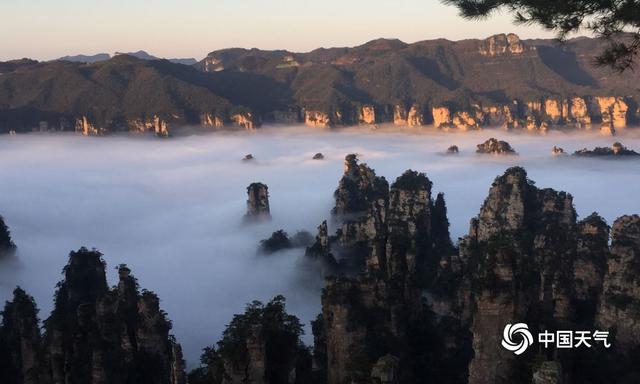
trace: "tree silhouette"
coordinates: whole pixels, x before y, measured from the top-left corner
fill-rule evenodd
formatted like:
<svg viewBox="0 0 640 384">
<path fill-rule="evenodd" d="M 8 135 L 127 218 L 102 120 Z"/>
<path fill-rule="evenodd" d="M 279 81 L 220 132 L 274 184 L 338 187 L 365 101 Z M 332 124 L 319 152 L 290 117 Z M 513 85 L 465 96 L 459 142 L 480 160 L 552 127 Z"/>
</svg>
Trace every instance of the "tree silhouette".
<svg viewBox="0 0 640 384">
<path fill-rule="evenodd" d="M 564 40 L 570 33 L 585 30 L 591 31 L 595 35 L 609 40 L 609 46 L 602 51 L 596 58 L 594 64 L 601 66 L 609 66 L 620 72 L 633 68 L 634 60 L 640 49 L 640 2 L 636 0 L 568 0 L 564 1 L 550 0 L 441 0 L 446 4 L 455 5 L 460 11 L 461 16 L 470 19 L 483 19 L 496 12 L 505 10 L 514 15 L 516 24 L 535 24 L 556 32 L 559 39 Z"/>
</svg>

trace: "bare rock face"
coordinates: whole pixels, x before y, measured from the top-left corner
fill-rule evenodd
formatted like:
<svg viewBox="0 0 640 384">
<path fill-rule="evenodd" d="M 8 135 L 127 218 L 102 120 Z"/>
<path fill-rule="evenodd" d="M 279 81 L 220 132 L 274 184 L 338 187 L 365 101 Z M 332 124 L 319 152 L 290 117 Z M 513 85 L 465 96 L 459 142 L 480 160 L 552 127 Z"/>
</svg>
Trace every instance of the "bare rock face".
<svg viewBox="0 0 640 384">
<path fill-rule="evenodd" d="M 465 111 L 456 112 L 452 121 L 453 126 L 457 129 L 461 131 L 465 131 L 470 130 L 479 129 L 480 125 L 476 116 L 469 112 Z"/>
<path fill-rule="evenodd" d="M 376 123 L 376 115 L 374 106 L 370 105 L 365 105 L 360 108 L 359 115 L 359 123 L 362 124 L 367 124 L 372 125 Z"/>
<path fill-rule="evenodd" d="M 414 171 L 407 171 L 392 184 L 389 196 L 389 207 L 386 219 L 387 231 L 387 241 L 383 257 L 375 262 L 391 278 L 404 279 L 416 275 L 418 270 L 424 267 L 427 250 L 422 248 L 421 239 L 428 238 L 431 233 L 431 219 L 434 203 L 431 196 L 432 183 L 425 175 Z M 387 265 L 381 265 L 385 260 Z"/>
<path fill-rule="evenodd" d="M 250 184 L 247 188 L 247 193 L 248 197 L 247 202 L 247 212 L 245 216 L 245 221 L 250 222 L 263 221 L 271 219 L 268 189 L 267 185 L 258 182 Z"/>
<path fill-rule="evenodd" d="M 356 154 L 350 154 L 345 157 L 344 168 L 344 174 L 334 194 L 335 202 L 335 206 L 332 211 L 333 214 L 338 216 L 360 214 L 367 211 L 372 203 L 376 203 L 377 201 L 386 197 L 388 193 L 388 184 L 384 178 L 376 176 L 375 171 L 370 168 L 365 164 L 358 164 L 358 159 Z"/>
<path fill-rule="evenodd" d="M 158 137 L 169 137 L 170 135 L 168 122 L 155 114 L 152 119 L 131 119 L 126 122 L 128 128 L 130 132 L 141 133 L 152 133 Z M 99 133 L 89 133 L 89 135 L 94 135 Z M 83 134 L 87 135 L 86 133 Z"/>
<path fill-rule="evenodd" d="M 597 147 L 591 150 L 585 148 L 574 152 L 573 156 L 592 157 L 605 157 L 612 158 L 619 157 L 623 158 L 630 157 L 635 157 L 640 156 L 640 153 L 637 152 L 626 147 L 619 142 L 615 142 L 610 148 L 604 147 Z"/>
<path fill-rule="evenodd" d="M 157 116 L 154 116 L 153 121 L 153 126 L 155 135 L 159 137 L 167 137 L 170 135 L 168 122 L 164 120 Z"/>
<path fill-rule="evenodd" d="M 304 121 L 306 125 L 313 127 L 318 127 L 325 128 L 329 127 L 333 125 L 333 123 L 330 117 L 327 113 L 321 111 L 313 110 L 305 110 L 304 115 Z"/>
<path fill-rule="evenodd" d="M 549 98 L 545 100 L 544 109 L 546 116 L 550 119 L 552 123 L 557 124 L 562 122 L 563 118 L 566 114 L 563 114 L 562 105 L 557 99 Z"/>
<path fill-rule="evenodd" d="M 107 383 L 124 384 L 134 382 L 147 382 L 171 384 L 185 384 L 184 364 L 179 346 L 169 334 L 171 324 L 164 312 L 160 310 L 158 297 L 150 291 L 139 291 L 137 282 L 125 265 L 118 267 L 119 283 L 114 289 L 109 289 L 106 282 L 105 265 L 99 252 L 82 248 L 76 252 L 71 252 L 68 263 L 64 270 L 64 279 L 57 286 L 54 309 L 44 324 L 44 335 L 40 335 L 35 304 L 32 298 L 19 288 L 14 291 L 14 300 L 6 305 L 0 330 L 0 353 L 8 359 L 0 367 L 0 377 L 9 384 L 18 383 Z"/>
<path fill-rule="evenodd" d="M 578 128 L 582 128 L 589 127 L 592 121 L 590 113 L 588 109 L 587 104 L 584 98 L 578 97 L 573 97 L 567 102 L 568 106 L 568 120 L 574 122 Z"/>
<path fill-rule="evenodd" d="M 85 136 L 100 136 L 105 134 L 107 131 L 98 127 L 89 120 L 86 116 L 82 116 L 82 117 L 76 120 L 75 127 L 75 131 Z"/>
<path fill-rule="evenodd" d="M 258 120 L 253 113 L 249 112 L 242 113 L 238 113 L 230 116 L 232 123 L 236 126 L 242 128 L 246 130 L 255 130 L 260 125 Z"/>
<path fill-rule="evenodd" d="M 432 108 L 433 123 L 436 128 L 449 128 L 453 126 L 452 116 L 451 112 L 449 108 L 444 106 L 440 106 Z"/>
<path fill-rule="evenodd" d="M 481 144 L 477 145 L 477 149 L 476 152 L 480 154 L 516 154 L 515 150 L 510 146 L 510 144 L 505 141 L 498 140 L 494 138 L 491 138 Z"/>
<path fill-rule="evenodd" d="M 0 259 L 10 256 L 15 252 L 16 246 L 12 240 L 10 231 L 8 227 L 5 223 L 4 218 L 0 215 Z"/>
<path fill-rule="evenodd" d="M 405 107 L 401 105 L 396 105 L 394 108 L 394 114 L 393 121 L 394 125 L 399 126 L 404 126 L 408 125 L 407 118 L 407 111 Z"/>
<path fill-rule="evenodd" d="M 322 269 L 321 270 L 323 276 L 329 276 L 335 274 L 337 267 L 337 262 L 334 255 L 331 253 L 330 244 L 331 239 L 329 235 L 327 222 L 325 219 L 318 227 L 318 231 L 313 244 L 306 249 L 305 256 L 308 258 L 319 262 Z"/>
<path fill-rule="evenodd" d="M 412 105 L 408 110 L 403 106 L 397 104 L 394 108 L 394 124 L 401 126 L 408 126 L 412 127 L 425 125 L 425 117 L 421 107 L 417 105 Z"/>
<path fill-rule="evenodd" d="M 517 117 L 517 110 L 518 104 L 516 100 L 510 105 L 491 105 L 481 106 L 481 111 L 484 117 L 482 123 L 489 126 L 500 126 L 506 129 L 515 129 L 520 128 L 520 122 Z"/>
<path fill-rule="evenodd" d="M 412 127 L 415 126 L 421 126 L 425 124 L 425 117 L 422 108 L 416 105 L 412 105 L 409 110 L 407 114 L 407 125 Z"/>
<path fill-rule="evenodd" d="M 551 328 L 569 324 L 575 310 L 571 307 L 573 280 L 573 265 L 576 246 L 576 215 L 570 195 L 549 189 L 537 189 L 527 178 L 523 168 L 511 168 L 495 180 L 477 218 L 472 221 L 469 236 L 460 241 L 460 257 L 468 267 L 462 267 L 468 277 L 472 295 L 471 331 L 473 335 L 473 348 L 475 355 L 469 367 L 469 383 L 519 382 L 524 377 L 532 377 L 526 365 L 528 354 L 515 359 L 514 355 L 501 347 L 502 330 L 507 323 L 524 322 L 534 329 L 538 327 Z"/>
<path fill-rule="evenodd" d="M 449 236 L 444 199 L 440 193 L 434 203 L 431 193 L 432 182 L 423 174 L 410 170 L 398 177 L 384 197 L 382 188 L 378 197 L 384 204 L 371 203 L 371 199 L 364 199 L 366 188 L 358 188 L 360 200 L 370 203 L 370 209 L 357 220 L 347 219 L 334 238 L 319 235 L 316 244 L 317 249 L 330 249 L 339 255 L 352 255 L 355 249 L 366 262 L 355 271 L 349 270 L 355 277 L 330 277 L 322 294 L 322 328 L 316 332 L 322 335 L 323 356 L 326 356 L 326 371 L 327 383 L 336 384 L 347 382 L 378 383 L 420 382 L 428 376 L 429 366 L 422 371 L 411 365 L 413 360 L 436 342 L 420 342 L 423 329 L 430 321 L 425 318 L 426 309 L 421 298 L 422 289 L 429 287 L 435 279 L 435 272 L 443 254 L 448 254 L 452 248 Z M 348 156 L 343 180 L 360 174 L 352 157 Z M 342 264 L 337 264 L 337 273 L 343 272 Z M 326 228 L 321 227 L 320 234 L 326 233 Z M 367 169 L 365 174 L 372 175 L 372 170 Z M 336 198 L 336 202 L 345 200 Z"/>
<path fill-rule="evenodd" d="M 401 383 L 426 382 L 436 376 L 439 382 L 476 384 L 518 383 L 606 382 L 611 377 L 636 378 L 639 373 L 635 362 L 640 341 L 636 301 L 640 304 L 637 257 L 640 253 L 640 216 L 626 216 L 619 219 L 612 229 L 613 242 L 609 247 L 609 227 L 599 215 L 593 214 L 578 222 L 571 195 L 553 190 L 537 188 L 522 168 L 513 167 L 495 180 L 478 216 L 471 221 L 469 234 L 461 239 L 457 251 L 451 243 L 444 197 L 440 193 L 434 200 L 431 195 L 431 182 L 421 173 L 407 171 L 391 185 L 384 216 L 379 217 L 373 236 L 360 237 L 361 231 L 338 232 L 336 236 L 328 236 L 326 226 L 320 227 L 316 245 L 321 254 L 335 253 L 338 259 L 351 248 L 337 244 L 358 246 L 367 262 L 354 273 L 345 273 L 340 262 L 336 266 L 337 277 L 329 277 L 322 296 L 322 314 L 314 324 L 319 371 L 329 384 L 394 382 Z M 531 330 L 608 330 L 616 335 L 617 348 L 606 350 L 590 350 L 582 354 L 573 350 L 532 347 L 518 357 L 501 345 L 504 325 L 525 322 Z"/>
<path fill-rule="evenodd" d="M 514 55 L 522 54 L 525 51 L 525 47 L 517 35 L 511 33 L 507 35 L 501 34 L 492 36 L 483 41 L 479 49 L 480 53 L 485 56 Z"/>
<path fill-rule="evenodd" d="M 629 109 L 628 105 L 625 102 L 622 97 L 614 97 L 609 96 L 605 97 L 596 97 L 595 100 L 599 108 L 602 122 L 602 128 L 601 132 L 608 134 L 614 134 L 617 130 L 624 129 L 627 125 L 627 113 Z"/>
<path fill-rule="evenodd" d="M 215 128 L 222 128 L 224 125 L 224 120 L 218 116 L 211 113 L 204 113 L 200 115 L 200 124 L 202 127 Z"/>
<path fill-rule="evenodd" d="M 616 220 L 612 227 L 611 257 L 608 261 L 608 266 L 604 282 L 604 289 L 598 312 L 597 323 L 605 328 L 616 330 L 615 341 L 619 350 L 629 352 L 640 344 L 640 322 L 637 315 L 640 308 L 640 269 L 640 215 L 623 216 Z"/>
<path fill-rule="evenodd" d="M 610 229 L 604 219 L 595 213 L 578 222 L 578 229 L 576 256 L 574 263 L 574 301 L 576 308 L 576 318 L 580 324 L 594 324 L 598 304 L 603 288 L 603 282 L 610 253 L 608 241 Z"/>
<path fill-rule="evenodd" d="M 365 262 L 369 247 L 374 240 L 382 241 L 384 234 L 384 222 L 388 206 L 389 190 L 388 184 L 384 177 L 378 177 L 373 169 L 364 164 L 358 164 L 357 154 L 350 154 L 345 157 L 344 173 L 334 194 L 335 205 L 332 210 L 333 220 L 339 228 L 333 242 L 335 247 L 342 249 L 335 254 L 339 262 L 343 263 L 343 268 L 355 271 L 361 269 Z"/>
</svg>

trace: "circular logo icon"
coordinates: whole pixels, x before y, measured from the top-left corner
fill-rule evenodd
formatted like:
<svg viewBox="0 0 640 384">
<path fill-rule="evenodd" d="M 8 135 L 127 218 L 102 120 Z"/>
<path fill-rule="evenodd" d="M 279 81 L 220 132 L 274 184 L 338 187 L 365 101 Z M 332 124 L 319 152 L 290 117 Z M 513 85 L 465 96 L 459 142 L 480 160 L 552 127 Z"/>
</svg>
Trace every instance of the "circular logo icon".
<svg viewBox="0 0 640 384">
<path fill-rule="evenodd" d="M 507 324 L 504 329 L 503 334 L 502 346 L 506 349 L 517 355 L 519 355 L 525 352 L 529 346 L 533 344 L 533 337 L 528 328 L 527 324 L 521 323 L 517 323 L 515 324 Z"/>
</svg>

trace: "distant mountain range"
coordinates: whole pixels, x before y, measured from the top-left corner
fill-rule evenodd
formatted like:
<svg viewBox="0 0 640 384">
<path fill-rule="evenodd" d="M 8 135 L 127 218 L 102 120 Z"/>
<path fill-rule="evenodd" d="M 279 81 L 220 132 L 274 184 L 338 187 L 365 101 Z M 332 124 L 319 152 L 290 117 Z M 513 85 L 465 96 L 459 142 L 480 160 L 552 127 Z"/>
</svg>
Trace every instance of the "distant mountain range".
<svg viewBox="0 0 640 384">
<path fill-rule="evenodd" d="M 93 55 L 83 55 L 65 56 L 58 59 L 64 61 L 87 63 L 93 63 L 108 60 L 113 57 L 107 53 L 100 53 Z M 123 55 L 127 55 L 139 58 L 145 60 L 160 60 L 161 58 L 151 55 L 145 51 L 140 50 L 136 52 L 129 52 L 125 53 L 117 52 L 113 56 Z M 167 60 L 177 64 L 190 65 L 195 65 L 198 61 L 193 58 L 172 58 Z"/>
<path fill-rule="evenodd" d="M 540 130 L 568 126 L 584 128 L 597 124 L 610 134 L 638 120 L 639 72 L 630 71 L 621 75 L 593 65 L 593 58 L 608 42 L 584 37 L 570 40 L 561 45 L 552 40 L 521 40 L 514 34 L 502 34 L 479 40 L 452 41 L 441 39 L 407 44 L 398 40 L 378 39 L 353 48 L 322 48 L 306 53 L 233 48 L 211 52 L 205 59 L 192 65 L 157 59 L 144 52 L 121 54 L 98 62 L 102 55 L 65 58 L 50 62 L 23 60 L 0 63 L 0 132 L 43 130 L 79 130 L 88 135 L 119 131 L 151 131 L 164 136 L 184 125 L 216 128 L 231 125 L 252 129 L 264 122 L 303 123 L 314 126 L 391 123 L 409 126 L 433 124 L 444 129 L 470 129 L 491 125 Z"/>
</svg>

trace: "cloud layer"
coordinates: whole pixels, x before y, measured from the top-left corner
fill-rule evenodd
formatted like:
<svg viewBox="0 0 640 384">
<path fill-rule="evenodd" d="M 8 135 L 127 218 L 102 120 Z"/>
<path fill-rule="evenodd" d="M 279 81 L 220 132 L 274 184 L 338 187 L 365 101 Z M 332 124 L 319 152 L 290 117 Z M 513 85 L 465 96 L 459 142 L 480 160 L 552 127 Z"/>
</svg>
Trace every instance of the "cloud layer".
<svg viewBox="0 0 640 384">
<path fill-rule="evenodd" d="M 319 312 L 321 282 L 300 271 L 301 250 L 293 250 L 267 258 L 255 256 L 258 242 L 280 227 L 292 234 L 302 228 L 314 233 L 317 225 L 329 216 L 333 192 L 342 173 L 344 155 L 353 152 L 391 182 L 409 167 L 426 173 L 434 183 L 434 192 L 445 191 L 453 239 L 467 232 L 469 219 L 477 214 L 493 179 L 511 165 L 523 165 L 537 185 L 572 192 L 580 218 L 596 210 L 610 223 L 621 214 L 638 213 L 639 161 L 557 158 L 550 156 L 551 146 L 559 145 L 569 152 L 585 147 L 608 146 L 615 140 L 596 134 L 565 134 L 557 132 L 542 137 L 489 130 L 461 134 L 411 133 L 388 130 L 348 129 L 328 132 L 306 128 L 268 127 L 256 133 L 222 133 L 182 137 L 166 140 L 137 137 L 86 138 L 69 134 L 0 136 L 0 209 L 19 248 L 19 263 L 0 265 L 0 300 L 6 300 L 17 283 L 35 297 L 45 319 L 51 309 L 53 291 L 69 251 L 84 246 L 97 248 L 105 254 L 110 283 L 115 283 L 115 266 L 127 262 L 143 287 L 157 292 L 174 325 L 174 333 L 182 344 L 190 365 L 196 364 L 201 348 L 216 341 L 234 313 L 241 312 L 247 302 L 256 299 L 267 300 L 280 292 L 287 297 L 289 310 L 308 323 Z M 273 222 L 247 227 L 240 226 L 245 209 L 246 186 L 255 180 L 269 185 Z M 475 145 L 493 136 L 509 141 L 520 155 L 516 157 L 475 156 Z M 631 133 L 615 139 L 630 147 L 640 150 L 640 135 Z M 458 156 L 447 156 L 442 153 L 454 143 L 462 150 Z M 240 161 L 247 152 L 255 155 L 255 162 Z M 317 151 L 325 154 L 324 161 L 310 160 Z"/>
</svg>

